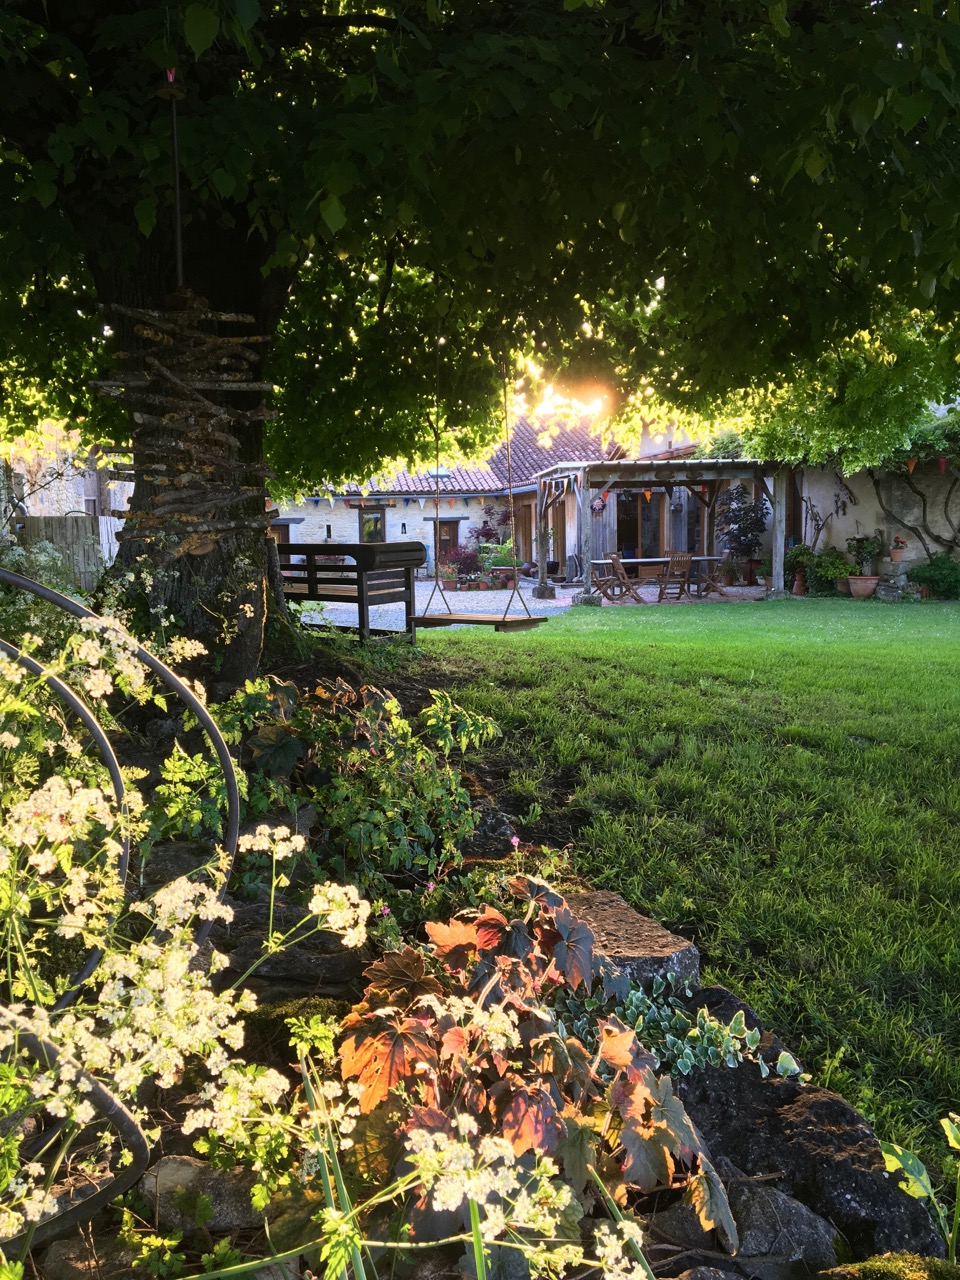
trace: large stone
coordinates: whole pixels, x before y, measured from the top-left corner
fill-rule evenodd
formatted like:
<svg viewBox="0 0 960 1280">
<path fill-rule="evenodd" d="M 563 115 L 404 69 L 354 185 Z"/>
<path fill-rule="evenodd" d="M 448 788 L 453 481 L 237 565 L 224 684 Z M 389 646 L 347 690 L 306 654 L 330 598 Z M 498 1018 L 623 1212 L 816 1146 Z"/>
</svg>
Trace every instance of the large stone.
<svg viewBox="0 0 960 1280">
<path fill-rule="evenodd" d="M 188 1208 L 181 1207 L 181 1191 L 189 1197 L 203 1195 L 209 1198 L 212 1208 L 212 1216 L 206 1225 L 211 1234 L 256 1229 L 262 1225 L 263 1215 L 252 1208 L 250 1193 L 257 1179 L 254 1172 L 238 1168 L 231 1170 L 218 1169 L 197 1158 L 183 1155 L 164 1156 L 146 1172 L 140 1184 L 141 1193 L 156 1215 L 159 1226 L 165 1230 L 189 1231 L 195 1227 L 195 1214 Z"/>
<path fill-rule="evenodd" d="M 144 885 L 152 889 L 169 883 L 181 877 L 190 876 L 195 878 L 198 871 L 216 861 L 217 854 L 210 842 L 191 841 L 173 841 L 154 846 L 143 862 L 142 877 Z"/>
<path fill-rule="evenodd" d="M 255 966 L 251 975 L 244 984 L 263 998 L 273 1000 L 295 998 L 310 994 L 341 996 L 351 992 L 371 958 L 366 948 L 345 949 L 339 935 L 331 932 L 310 933 L 301 941 L 287 945 L 282 951 L 264 955 L 263 944 L 269 930 L 269 909 L 266 903 L 259 902 L 242 904 L 230 902 L 235 911 L 232 922 L 215 922 L 210 936 L 213 946 L 228 957 L 229 969 L 219 978 L 234 980 Z M 302 907 L 276 904 L 272 925 L 276 932 L 288 932 L 295 929 L 306 914 Z"/>
<path fill-rule="evenodd" d="M 697 983 L 699 978 L 699 953 L 696 947 L 686 939 L 670 933 L 656 922 L 639 914 L 618 894 L 607 891 L 568 894 L 567 900 L 571 908 L 594 932 L 597 948 L 636 984 L 648 988 L 657 977 L 665 979 L 670 973 L 684 982 Z"/>
<path fill-rule="evenodd" d="M 750 1276 L 763 1280 L 802 1280 L 837 1264 L 834 1243 L 837 1233 L 832 1226 L 805 1206 L 768 1184 L 751 1180 L 724 1158 L 719 1156 L 715 1164 L 726 1187 L 729 1202 L 739 1233 L 738 1265 Z"/>
<path fill-rule="evenodd" d="M 723 1068 L 698 1071 L 676 1082 L 677 1091 L 712 1154 L 728 1158 L 743 1173 L 753 1176 L 778 1175 L 772 1186 L 801 1202 L 838 1229 L 855 1258 L 863 1259 L 882 1252 L 903 1250 L 943 1258 L 945 1245 L 922 1204 L 908 1196 L 887 1174 L 878 1141 L 864 1118 L 838 1095 L 793 1079 L 762 1078 L 758 1068 L 748 1063 L 733 1070 Z"/>
<path fill-rule="evenodd" d="M 694 1207 L 681 1201 L 648 1215 L 646 1221 L 645 1238 L 654 1244 L 671 1244 L 693 1252 L 713 1252 L 716 1248 L 713 1231 L 704 1228 Z"/>
<path fill-rule="evenodd" d="M 731 1270 L 739 1274 L 731 1259 L 730 1269 L 704 1265 L 696 1266 L 683 1271 L 678 1275 L 677 1280 L 730 1280 Z"/>
<path fill-rule="evenodd" d="M 95 1252 L 89 1248 L 86 1241 L 77 1239 L 75 1234 L 70 1238 L 54 1242 L 41 1255 L 38 1262 L 39 1273 L 43 1280 L 127 1280 L 132 1275 L 139 1274 L 132 1267 L 138 1251 L 130 1247 L 121 1247 L 114 1241 L 97 1241 Z"/>
</svg>

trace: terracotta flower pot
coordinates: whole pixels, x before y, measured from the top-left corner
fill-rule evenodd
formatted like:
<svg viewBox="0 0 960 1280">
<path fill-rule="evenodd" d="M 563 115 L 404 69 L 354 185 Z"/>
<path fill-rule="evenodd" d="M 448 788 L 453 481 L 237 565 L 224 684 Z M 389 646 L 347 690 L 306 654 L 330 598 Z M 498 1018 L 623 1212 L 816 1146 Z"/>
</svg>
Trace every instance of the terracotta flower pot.
<svg viewBox="0 0 960 1280">
<path fill-rule="evenodd" d="M 835 579 L 834 585 L 837 592 L 843 595 L 850 596 L 851 594 L 851 590 L 848 576 Z"/>
<path fill-rule="evenodd" d="M 807 586 L 806 571 L 803 567 L 796 570 L 792 591 L 792 595 L 801 596 L 807 594 Z"/>
<path fill-rule="evenodd" d="M 865 575 L 849 575 L 848 580 L 852 596 L 862 598 L 871 596 L 875 593 L 879 580 L 879 576 Z"/>
<path fill-rule="evenodd" d="M 894 548 L 890 550 L 889 557 L 893 563 L 901 563 L 903 560 L 905 552 L 905 548 Z"/>
</svg>

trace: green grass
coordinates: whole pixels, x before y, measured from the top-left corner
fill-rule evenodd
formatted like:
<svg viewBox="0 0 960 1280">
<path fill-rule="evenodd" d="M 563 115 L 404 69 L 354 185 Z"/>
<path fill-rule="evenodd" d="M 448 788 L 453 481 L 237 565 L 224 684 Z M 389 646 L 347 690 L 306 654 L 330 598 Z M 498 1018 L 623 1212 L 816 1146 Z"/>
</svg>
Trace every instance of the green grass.
<svg viewBox="0 0 960 1280">
<path fill-rule="evenodd" d="M 728 985 L 788 1042 L 817 1080 L 841 1092 L 866 1114 L 881 1135 L 921 1151 L 936 1170 L 943 1154 L 936 1117 L 960 1106 L 960 682 L 960 605 L 786 600 L 781 602 L 674 608 L 575 609 L 533 632 L 502 636 L 474 630 L 424 635 L 423 650 L 456 686 L 456 699 L 496 717 L 506 734 L 488 765 L 500 778 L 505 809 L 532 822 L 530 834 L 572 841 L 566 855 L 572 870 L 694 940 L 702 952 L 705 981 Z"/>
</svg>

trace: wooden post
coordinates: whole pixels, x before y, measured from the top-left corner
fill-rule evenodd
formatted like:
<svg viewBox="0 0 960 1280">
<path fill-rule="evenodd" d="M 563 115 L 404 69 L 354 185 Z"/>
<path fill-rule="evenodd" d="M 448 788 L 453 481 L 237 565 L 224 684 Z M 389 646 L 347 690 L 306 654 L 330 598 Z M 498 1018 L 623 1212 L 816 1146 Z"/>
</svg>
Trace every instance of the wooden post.
<svg viewBox="0 0 960 1280">
<path fill-rule="evenodd" d="M 787 467 L 780 467 L 774 475 L 773 480 L 772 562 L 773 591 L 776 596 L 784 595 L 784 558 L 786 535 L 787 490 L 789 473 Z"/>
<path fill-rule="evenodd" d="M 591 507 L 592 501 L 600 496 L 600 492 L 592 489 L 588 489 L 586 473 L 581 472 L 582 482 L 580 488 L 580 553 L 583 566 L 583 597 L 592 593 L 592 561 L 594 557 L 594 524 L 597 519 L 592 512 Z"/>
<path fill-rule="evenodd" d="M 547 481 L 541 476 L 537 482 L 537 547 L 538 583 L 531 594 L 537 599 L 554 599 L 556 594 L 554 586 L 547 581 L 546 567 L 548 555 L 548 517 L 547 512 L 548 496 Z"/>
</svg>

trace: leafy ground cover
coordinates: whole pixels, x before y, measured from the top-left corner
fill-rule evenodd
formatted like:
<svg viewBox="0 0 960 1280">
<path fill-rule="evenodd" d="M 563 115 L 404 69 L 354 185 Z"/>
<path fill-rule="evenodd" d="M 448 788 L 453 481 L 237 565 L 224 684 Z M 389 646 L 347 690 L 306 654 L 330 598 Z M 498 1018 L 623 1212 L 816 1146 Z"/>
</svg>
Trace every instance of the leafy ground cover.
<svg viewBox="0 0 960 1280">
<path fill-rule="evenodd" d="M 882 1136 L 919 1150 L 936 1170 L 944 1157 L 937 1118 L 960 1103 L 960 960 L 955 904 L 960 896 L 960 607 L 948 603 L 899 608 L 866 601 L 790 601 L 667 609 L 575 609 L 534 632 L 502 637 L 464 630 L 426 635 L 422 642 L 437 682 L 454 684 L 458 701 L 497 720 L 505 735 L 478 765 L 532 840 L 567 844 L 563 861 L 567 871 L 623 893 L 633 905 L 698 943 L 706 977 L 735 989 L 788 1042 L 817 1080 L 839 1091 L 864 1112 Z"/>
</svg>

